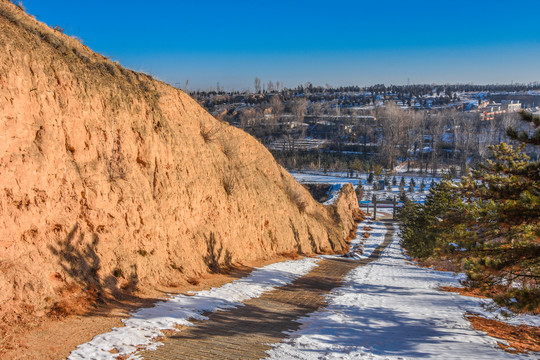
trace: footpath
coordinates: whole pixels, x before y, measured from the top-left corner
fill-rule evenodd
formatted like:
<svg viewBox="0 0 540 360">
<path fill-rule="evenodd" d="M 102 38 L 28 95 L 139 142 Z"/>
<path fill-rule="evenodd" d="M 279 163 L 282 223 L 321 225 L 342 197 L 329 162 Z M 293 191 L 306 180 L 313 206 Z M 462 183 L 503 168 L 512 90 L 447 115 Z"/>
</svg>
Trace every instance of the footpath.
<svg viewBox="0 0 540 360">
<path fill-rule="evenodd" d="M 316 268 L 306 275 L 285 286 L 244 302 L 244 306 L 225 311 L 218 311 L 207 315 L 209 320 L 195 322 L 195 326 L 183 328 L 160 341 L 165 345 L 159 347 L 154 351 L 146 351 L 136 354 L 141 358 L 150 360 L 191 359 L 259 359 L 267 357 L 266 351 L 272 349 L 268 344 L 277 343 L 288 336 L 284 332 L 297 330 L 299 326 L 298 319 L 325 306 L 325 296 L 333 289 L 342 285 L 344 276 L 353 269 L 370 263 L 378 259 L 384 250 L 392 241 L 394 227 L 391 220 L 383 220 L 387 229 L 384 240 L 371 254 L 368 258 L 357 260 L 345 258 L 332 258 L 322 260 Z"/>
</svg>

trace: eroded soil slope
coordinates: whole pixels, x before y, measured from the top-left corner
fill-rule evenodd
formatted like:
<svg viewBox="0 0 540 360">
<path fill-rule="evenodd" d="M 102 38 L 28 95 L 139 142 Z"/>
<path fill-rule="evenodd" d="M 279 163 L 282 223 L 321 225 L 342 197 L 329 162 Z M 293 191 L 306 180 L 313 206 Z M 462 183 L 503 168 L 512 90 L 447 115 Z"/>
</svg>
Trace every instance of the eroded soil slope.
<svg viewBox="0 0 540 360">
<path fill-rule="evenodd" d="M 232 265 L 281 253 L 297 252 L 306 254 L 343 251 L 347 246 L 345 238 L 353 226 L 352 212 L 357 208 L 357 198 L 351 186 L 346 186 L 337 204 L 327 208 L 314 201 L 307 191 L 276 163 L 269 152 L 253 138 L 241 131 L 214 119 L 186 94 L 146 75 L 128 70 L 89 49 L 76 40 L 40 23 L 7 1 L 0 0 L 0 314 L 5 324 L 24 312 L 37 315 L 66 310 L 70 298 L 79 297 L 92 301 L 124 292 L 142 292 L 150 288 L 176 286 L 209 272 L 217 272 Z"/>
</svg>

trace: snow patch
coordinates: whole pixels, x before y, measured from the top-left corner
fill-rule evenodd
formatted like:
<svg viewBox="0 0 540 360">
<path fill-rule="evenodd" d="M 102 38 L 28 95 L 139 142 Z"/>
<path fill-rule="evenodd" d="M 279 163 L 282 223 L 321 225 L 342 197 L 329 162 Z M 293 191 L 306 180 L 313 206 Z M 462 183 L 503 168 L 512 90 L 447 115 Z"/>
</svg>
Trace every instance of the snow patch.
<svg viewBox="0 0 540 360">
<path fill-rule="evenodd" d="M 91 359 L 96 360 L 107 360 L 114 359 L 121 355 L 128 355 L 140 349 L 155 350 L 161 343 L 155 340 L 163 335 L 162 330 L 175 330 L 178 325 L 191 326 L 191 319 L 207 319 L 202 313 L 234 308 L 241 305 L 242 301 L 261 296 L 263 293 L 285 285 L 310 272 L 317 264 L 320 259 L 312 258 L 305 258 L 300 260 L 282 262 L 255 269 L 250 275 L 219 287 L 197 292 L 191 292 L 191 296 L 182 294 L 176 295 L 165 301 L 161 301 L 151 308 L 143 308 L 134 312 L 130 318 L 123 320 L 125 326 L 113 329 L 109 332 L 97 336 L 89 342 L 81 345 L 71 353 L 68 359 L 73 360 Z M 131 358 L 136 359 L 137 355 Z"/>
</svg>

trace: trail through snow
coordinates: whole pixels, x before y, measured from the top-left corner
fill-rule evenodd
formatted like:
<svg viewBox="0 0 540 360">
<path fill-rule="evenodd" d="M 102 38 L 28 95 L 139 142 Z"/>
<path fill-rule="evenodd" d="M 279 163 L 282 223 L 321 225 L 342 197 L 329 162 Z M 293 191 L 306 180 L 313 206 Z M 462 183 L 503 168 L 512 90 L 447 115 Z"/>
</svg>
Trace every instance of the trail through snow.
<svg viewBox="0 0 540 360">
<path fill-rule="evenodd" d="M 109 360 L 131 354 L 138 349 L 153 349 L 162 344 L 155 340 L 163 336 L 162 330 L 176 330 L 175 326 L 181 325 L 188 326 L 193 325 L 189 320 L 204 319 L 203 312 L 211 312 L 233 308 L 242 305 L 242 301 L 259 296 L 265 292 L 270 291 L 277 287 L 283 286 L 308 273 L 315 267 L 320 259 L 314 258 L 305 258 L 300 260 L 294 260 L 271 264 L 261 268 L 256 268 L 250 275 L 219 287 L 193 293 L 189 296 L 180 294 L 164 301 L 160 301 L 153 307 L 140 309 L 133 313 L 131 317 L 123 321 L 125 326 L 112 329 L 110 332 L 98 335 L 89 342 L 81 345 L 69 355 L 68 360 L 81 360 L 85 359 L 100 360 Z"/>
<path fill-rule="evenodd" d="M 473 329 L 463 315 L 467 311 L 485 314 L 483 304 L 491 301 L 441 291 L 436 288 L 444 285 L 459 286 L 459 278 L 450 273 L 421 268 L 408 261 L 399 244 L 399 236 L 396 230 L 391 244 L 384 252 L 379 260 L 353 270 L 346 276 L 344 286 L 333 290 L 327 298 L 328 306 L 300 320 L 302 328 L 289 334 L 289 338 L 277 344 L 268 353 L 270 359 L 408 359 L 426 358 L 447 359 L 487 359 L 538 358 L 538 354 L 514 355 L 502 351 L 496 344 L 497 340 Z M 377 235 L 368 237 L 364 257 L 381 242 L 384 236 L 380 236 L 382 223 L 374 222 L 369 224 Z M 513 320 L 518 323 L 528 322 L 538 326 L 538 317 Z M 359 230 L 364 226 L 360 223 Z"/>
</svg>

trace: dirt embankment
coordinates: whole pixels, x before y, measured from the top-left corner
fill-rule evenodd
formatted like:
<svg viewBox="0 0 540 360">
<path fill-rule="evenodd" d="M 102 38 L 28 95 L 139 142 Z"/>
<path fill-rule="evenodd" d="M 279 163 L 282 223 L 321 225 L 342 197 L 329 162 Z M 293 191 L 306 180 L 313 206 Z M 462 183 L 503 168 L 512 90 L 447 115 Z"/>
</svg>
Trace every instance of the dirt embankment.
<svg viewBox="0 0 540 360">
<path fill-rule="evenodd" d="M 70 304 L 81 298 L 98 301 L 123 294 L 141 294 L 158 289 L 164 291 L 241 263 L 266 259 L 281 253 L 319 253 L 342 252 L 347 248 L 346 238 L 353 226 L 353 210 L 357 209 L 357 198 L 351 186 L 345 186 L 339 200 L 331 207 L 322 206 L 277 163 L 268 151 L 251 136 L 212 117 L 186 94 L 146 75 L 128 70 L 85 47 L 79 41 L 47 27 L 5 0 L 0 0 L 0 315 L 4 324 L 14 323 L 23 314 L 35 316 L 72 311 Z"/>
</svg>

